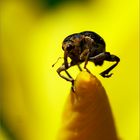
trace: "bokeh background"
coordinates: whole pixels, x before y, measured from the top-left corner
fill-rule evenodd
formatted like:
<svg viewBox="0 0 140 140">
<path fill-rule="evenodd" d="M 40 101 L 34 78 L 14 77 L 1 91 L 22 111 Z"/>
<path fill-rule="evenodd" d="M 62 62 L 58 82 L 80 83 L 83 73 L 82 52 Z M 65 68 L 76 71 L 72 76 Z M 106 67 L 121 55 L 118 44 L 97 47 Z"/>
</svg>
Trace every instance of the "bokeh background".
<svg viewBox="0 0 140 140">
<path fill-rule="evenodd" d="M 96 67 L 90 63 L 88 67 L 101 81 L 105 88 L 110 101 L 115 120 L 119 138 L 122 140 L 139 140 L 139 1 L 137 0 L 66 0 L 27 0 L 1 0 L 0 5 L 0 77 L 0 99 L 1 111 L 0 120 L 1 124 L 0 131 L 0 140 L 55 140 L 59 128 L 61 124 L 61 115 L 65 101 L 69 93 L 71 84 L 60 78 L 56 72 L 56 69 L 63 63 L 63 59 L 59 61 L 53 69 L 52 64 L 56 61 L 59 56 L 63 56 L 63 52 L 61 48 L 63 39 L 68 35 L 77 32 L 89 30 L 94 31 L 103 37 L 106 42 L 106 49 L 113 54 L 119 56 L 121 60 L 118 66 L 113 71 L 114 75 L 110 79 L 105 79 L 100 76 L 99 73 L 112 64 L 106 61 L 102 67 Z M 73 67 L 69 71 L 74 78 L 79 72 L 77 68 Z"/>
</svg>

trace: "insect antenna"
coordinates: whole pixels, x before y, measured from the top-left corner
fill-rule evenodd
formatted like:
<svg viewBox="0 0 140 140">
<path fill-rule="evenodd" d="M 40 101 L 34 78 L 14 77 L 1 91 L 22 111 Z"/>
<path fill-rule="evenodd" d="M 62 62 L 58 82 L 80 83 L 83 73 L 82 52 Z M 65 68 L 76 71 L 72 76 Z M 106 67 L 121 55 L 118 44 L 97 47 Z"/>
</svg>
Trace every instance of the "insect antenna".
<svg viewBox="0 0 140 140">
<path fill-rule="evenodd" d="M 57 61 L 51 66 L 54 67 L 55 65 L 59 60 L 60 59 L 64 58 L 62 57 L 58 57 Z"/>
</svg>

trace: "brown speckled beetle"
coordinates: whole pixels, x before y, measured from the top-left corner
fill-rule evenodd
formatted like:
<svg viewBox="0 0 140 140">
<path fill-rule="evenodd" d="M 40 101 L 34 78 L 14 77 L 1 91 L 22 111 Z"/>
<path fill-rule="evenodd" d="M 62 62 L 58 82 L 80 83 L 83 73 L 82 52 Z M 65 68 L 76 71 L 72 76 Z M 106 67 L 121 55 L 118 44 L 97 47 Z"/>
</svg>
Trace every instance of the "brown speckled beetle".
<svg viewBox="0 0 140 140">
<path fill-rule="evenodd" d="M 73 34 L 66 37 L 63 42 L 62 44 L 62 48 L 64 51 L 64 62 L 57 70 L 58 73 L 60 77 L 61 77 L 64 79 L 73 83 L 74 79 L 71 76 L 66 70 L 72 66 L 77 65 L 80 71 L 82 70 L 80 66 L 81 63 L 84 62 L 84 70 L 85 68 L 88 72 L 89 71 L 86 67 L 88 62 L 89 61 L 93 62 L 97 67 L 97 65 L 101 66 L 103 64 L 104 60 L 112 62 L 117 62 L 104 71 L 100 73 L 101 76 L 106 77 L 110 77 L 112 74 L 113 73 L 109 74 L 109 73 L 118 63 L 120 61 L 119 57 L 116 56 L 111 54 L 110 53 L 105 51 L 105 43 L 102 37 L 100 37 L 97 33 L 89 31 L 83 31 L 85 32 L 77 33 Z M 60 73 L 63 71 L 65 71 L 68 77 L 65 76 Z M 69 64 L 68 61 L 68 56 L 71 60 L 71 62 Z"/>
</svg>

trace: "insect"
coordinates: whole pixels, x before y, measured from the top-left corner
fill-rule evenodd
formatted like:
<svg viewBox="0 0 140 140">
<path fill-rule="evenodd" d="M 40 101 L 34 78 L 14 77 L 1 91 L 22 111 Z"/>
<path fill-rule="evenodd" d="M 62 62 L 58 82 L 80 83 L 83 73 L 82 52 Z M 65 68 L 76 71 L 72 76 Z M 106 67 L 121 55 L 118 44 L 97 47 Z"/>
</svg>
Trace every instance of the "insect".
<svg viewBox="0 0 140 140">
<path fill-rule="evenodd" d="M 82 69 L 80 66 L 80 64 L 84 62 L 84 69 L 86 69 L 89 73 L 89 71 L 86 66 L 87 66 L 89 60 L 95 64 L 95 66 L 99 65 L 99 66 L 103 65 L 103 62 L 106 61 L 115 62 L 115 64 L 114 64 L 104 71 L 99 74 L 103 77 L 109 77 L 113 74 L 111 73 L 109 74 L 110 71 L 115 67 L 116 67 L 120 60 L 117 56 L 105 51 L 105 42 L 102 37 L 97 34 L 97 33 L 90 31 L 83 31 L 85 32 L 75 33 L 70 35 L 65 38 L 62 44 L 62 48 L 64 51 L 64 62 L 57 70 L 58 75 L 64 79 L 73 83 L 74 79 L 72 77 L 68 72 L 67 69 L 73 66 L 77 65 L 80 71 L 82 71 Z M 62 71 L 65 71 L 67 75 L 67 77 L 61 74 Z M 69 64 L 68 61 L 68 56 L 71 60 L 71 62 Z"/>
</svg>

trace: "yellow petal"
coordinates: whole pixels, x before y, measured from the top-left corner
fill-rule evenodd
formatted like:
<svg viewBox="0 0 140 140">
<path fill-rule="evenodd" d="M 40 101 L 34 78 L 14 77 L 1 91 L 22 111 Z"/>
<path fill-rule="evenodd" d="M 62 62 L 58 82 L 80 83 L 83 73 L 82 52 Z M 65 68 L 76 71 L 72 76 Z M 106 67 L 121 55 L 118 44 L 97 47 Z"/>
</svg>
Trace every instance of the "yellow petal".
<svg viewBox="0 0 140 140">
<path fill-rule="evenodd" d="M 58 135 L 58 140 L 117 140 L 117 136 L 113 118 L 109 102 L 105 91 L 102 85 L 98 79 L 94 76 L 93 75 L 88 73 L 89 72 L 81 72 L 77 77 L 74 85 L 75 91 L 75 92 L 71 91 L 65 106 L 62 123 L 62 127 Z"/>
</svg>

